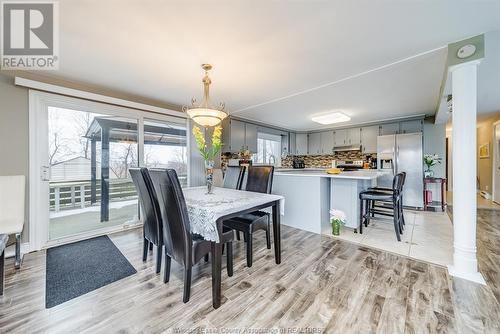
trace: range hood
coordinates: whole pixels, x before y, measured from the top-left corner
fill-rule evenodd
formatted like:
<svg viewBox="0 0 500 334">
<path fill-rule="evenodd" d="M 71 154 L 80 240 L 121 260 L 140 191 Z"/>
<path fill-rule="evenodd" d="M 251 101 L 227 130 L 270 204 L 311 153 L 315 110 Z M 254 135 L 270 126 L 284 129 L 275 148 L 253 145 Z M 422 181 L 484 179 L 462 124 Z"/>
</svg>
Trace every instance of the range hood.
<svg viewBox="0 0 500 334">
<path fill-rule="evenodd" d="M 333 151 L 337 152 L 344 151 L 361 151 L 361 145 L 352 145 L 348 146 L 344 146 L 334 147 Z"/>
</svg>

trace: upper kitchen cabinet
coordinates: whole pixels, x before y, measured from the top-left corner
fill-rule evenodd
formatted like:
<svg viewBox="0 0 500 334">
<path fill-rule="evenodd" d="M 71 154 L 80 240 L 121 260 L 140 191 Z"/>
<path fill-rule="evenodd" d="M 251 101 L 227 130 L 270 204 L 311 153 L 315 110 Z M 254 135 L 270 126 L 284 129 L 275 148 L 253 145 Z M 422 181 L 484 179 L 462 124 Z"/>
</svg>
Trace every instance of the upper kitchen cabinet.
<svg viewBox="0 0 500 334">
<path fill-rule="evenodd" d="M 334 133 L 335 132 L 331 131 L 320 132 L 320 137 L 321 153 L 324 154 L 331 154 L 333 153 L 334 143 Z"/>
<path fill-rule="evenodd" d="M 226 152 L 238 152 L 243 149 L 247 149 L 254 153 L 257 152 L 257 127 L 256 125 L 233 119 L 227 119 L 223 121 L 223 142 L 224 146 L 223 151 Z"/>
<path fill-rule="evenodd" d="M 347 130 L 346 144 L 350 146 L 359 146 L 360 144 L 361 139 L 360 136 L 360 128 L 351 128 Z"/>
<path fill-rule="evenodd" d="M 361 127 L 361 140 L 362 152 L 365 153 L 376 153 L 377 151 L 377 137 L 379 134 L 380 129 L 378 125 L 375 126 Z"/>
<path fill-rule="evenodd" d="M 321 154 L 321 133 L 310 133 L 308 139 L 308 153 L 312 155 L 319 154 Z"/>
<path fill-rule="evenodd" d="M 423 120 L 413 120 L 409 121 L 404 121 L 400 123 L 400 133 L 411 133 L 422 132 L 423 130 Z"/>
<path fill-rule="evenodd" d="M 297 155 L 307 155 L 308 153 L 308 135 L 304 133 L 297 133 L 295 137 L 296 148 L 295 150 Z"/>
<path fill-rule="evenodd" d="M 399 122 L 397 123 L 392 123 L 382 124 L 380 127 L 380 135 L 386 135 L 399 134 L 400 124 Z"/>
<path fill-rule="evenodd" d="M 347 131 L 346 129 L 342 129 L 340 130 L 335 130 L 334 135 L 334 147 L 340 147 L 348 145 L 347 142 Z"/>
<path fill-rule="evenodd" d="M 249 150 L 250 152 L 255 153 L 257 152 L 257 126 L 253 124 L 247 123 L 245 123 L 245 149 Z"/>
<path fill-rule="evenodd" d="M 289 135 L 289 154 L 293 155 L 298 154 L 296 150 L 297 147 L 296 142 L 296 133 L 292 132 L 290 132 Z"/>
</svg>

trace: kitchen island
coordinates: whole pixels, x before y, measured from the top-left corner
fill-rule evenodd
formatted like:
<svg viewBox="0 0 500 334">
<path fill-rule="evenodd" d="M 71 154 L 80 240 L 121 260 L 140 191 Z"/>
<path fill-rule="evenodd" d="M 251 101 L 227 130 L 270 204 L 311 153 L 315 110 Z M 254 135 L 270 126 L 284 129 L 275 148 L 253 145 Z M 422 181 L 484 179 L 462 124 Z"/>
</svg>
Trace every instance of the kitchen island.
<svg viewBox="0 0 500 334">
<path fill-rule="evenodd" d="M 287 209 L 282 224 L 317 233 L 331 234 L 331 228 L 329 218 L 329 209 L 338 209 L 346 213 L 347 218 L 346 227 L 357 228 L 359 217 L 359 192 L 376 185 L 376 180 L 379 173 L 375 170 L 364 170 L 343 172 L 339 174 L 327 174 L 325 169 L 277 169 L 274 174 L 273 193 L 284 196 Z"/>
</svg>

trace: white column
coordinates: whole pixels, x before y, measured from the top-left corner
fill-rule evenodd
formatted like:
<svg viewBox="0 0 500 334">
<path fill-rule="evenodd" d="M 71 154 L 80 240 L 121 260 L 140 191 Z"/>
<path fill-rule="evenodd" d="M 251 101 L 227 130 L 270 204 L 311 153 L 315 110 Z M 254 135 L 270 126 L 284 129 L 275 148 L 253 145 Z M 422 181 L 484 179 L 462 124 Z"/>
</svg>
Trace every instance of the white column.
<svg viewBox="0 0 500 334">
<path fill-rule="evenodd" d="M 451 275 L 485 284 L 484 279 L 478 270 L 476 250 L 476 140 L 477 94 L 477 67 L 479 61 L 457 65 L 450 69 L 452 78 L 452 96 L 453 100 L 452 119 L 452 149 L 453 171 L 453 212 L 454 248 L 453 265 L 448 268 Z"/>
</svg>

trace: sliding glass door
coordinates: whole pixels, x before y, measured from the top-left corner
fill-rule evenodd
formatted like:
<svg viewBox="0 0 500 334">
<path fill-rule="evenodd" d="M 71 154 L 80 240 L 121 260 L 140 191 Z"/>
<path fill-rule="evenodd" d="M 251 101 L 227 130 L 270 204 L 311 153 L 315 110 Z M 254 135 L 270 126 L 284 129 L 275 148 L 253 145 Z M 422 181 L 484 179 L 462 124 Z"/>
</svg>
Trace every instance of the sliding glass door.
<svg viewBox="0 0 500 334">
<path fill-rule="evenodd" d="M 138 142 L 137 119 L 127 118 L 49 106 L 48 111 L 49 179 L 49 240 L 65 237 L 108 227 L 125 224 L 132 224 L 138 222 L 138 208 L 137 195 L 128 172 L 129 167 L 138 167 Z"/>
<path fill-rule="evenodd" d="M 43 204 L 34 207 L 38 215 L 33 215 L 34 232 L 38 247 L 86 238 L 140 224 L 140 213 L 137 194 L 129 173 L 129 168 L 141 166 L 176 169 L 183 185 L 187 185 L 187 158 L 186 121 L 183 119 L 50 94 L 31 92 L 30 97 L 31 108 L 30 117 L 31 135 L 37 138 L 30 143 L 31 156 L 36 161 L 30 161 L 30 175 L 37 178 L 33 191 L 43 194 L 32 199 Z"/>
</svg>

